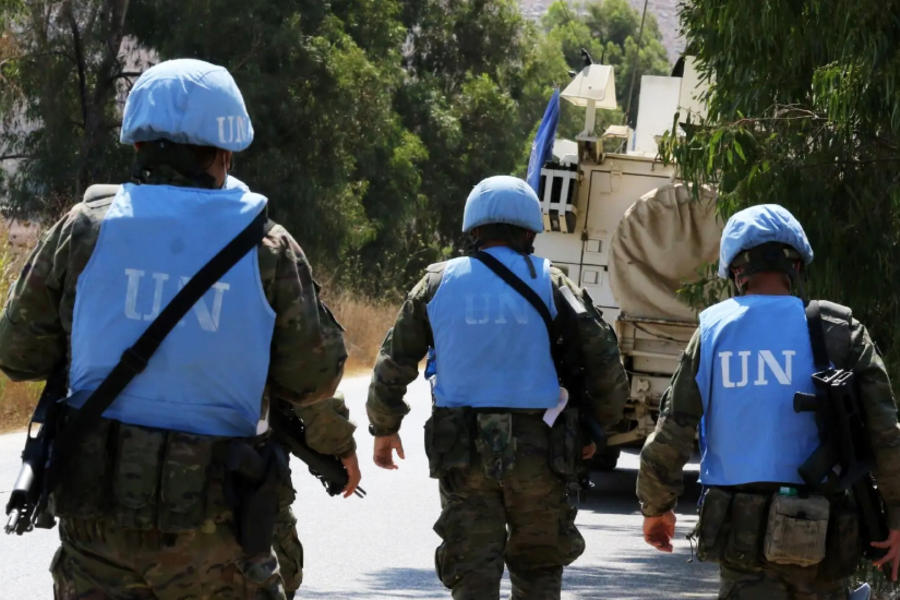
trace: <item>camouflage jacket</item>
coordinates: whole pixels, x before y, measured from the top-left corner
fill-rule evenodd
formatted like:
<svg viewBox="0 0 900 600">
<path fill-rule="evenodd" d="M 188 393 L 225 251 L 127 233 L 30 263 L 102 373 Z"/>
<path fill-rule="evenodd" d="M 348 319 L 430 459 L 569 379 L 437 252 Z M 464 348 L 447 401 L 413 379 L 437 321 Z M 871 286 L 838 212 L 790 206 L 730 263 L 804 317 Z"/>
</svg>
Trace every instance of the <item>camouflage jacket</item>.
<svg viewBox="0 0 900 600">
<path fill-rule="evenodd" d="M 333 396 L 342 375 L 346 352 L 341 327 L 318 297 L 318 286 L 313 280 L 309 264 L 301 248 L 284 227 L 273 224 L 258 248 L 259 268 L 266 298 L 277 315 L 272 337 L 267 396 L 290 404 L 307 425 L 307 440 L 312 447 L 324 453 L 344 455 L 356 450 L 352 435 L 355 426 L 348 420 L 343 400 Z M 104 216 L 110 205 L 111 197 L 76 205 L 46 232 L 27 260 L 20 276 L 12 288 L 0 319 L 0 369 L 14 380 L 44 380 L 61 360 L 68 359 L 77 280 L 92 254 Z"/>
<path fill-rule="evenodd" d="M 682 469 L 693 451 L 695 435 L 702 414 L 701 395 L 695 379 L 700 363 L 700 338 L 698 329 L 686 347 L 679 366 L 661 400 L 661 413 L 654 432 L 646 440 L 640 456 L 640 468 L 637 481 L 637 493 L 643 514 L 649 516 L 659 515 L 674 507 L 678 496 L 683 492 Z M 860 396 L 864 406 L 871 443 L 876 455 L 876 477 L 880 491 L 888 507 L 888 522 L 891 529 L 900 529 L 900 427 L 897 420 L 897 411 L 889 379 L 883 362 L 865 327 L 855 319 L 850 320 L 849 341 L 838 333 L 848 328 L 827 327 L 829 320 L 838 321 L 823 308 L 822 317 L 826 324 L 826 343 L 828 355 L 838 367 L 853 370 L 856 374 Z"/>
<path fill-rule="evenodd" d="M 377 358 L 367 400 L 367 412 L 375 435 L 386 435 L 398 431 L 403 417 L 410 411 L 403 399 L 407 385 L 417 377 L 419 364 L 432 344 L 432 334 L 426 311 L 427 304 L 433 297 L 440 283 L 445 263 L 438 263 L 429 267 L 425 275 L 408 294 L 394 325 L 385 338 Z M 551 266 L 551 278 L 554 288 L 567 287 L 584 303 L 587 310 L 577 321 L 582 354 L 587 358 L 584 368 L 585 394 L 593 417 L 601 425 L 611 425 L 621 419 L 623 407 L 628 394 L 627 379 L 618 349 L 617 340 L 610 326 L 604 322 L 587 294 L 566 277 L 561 270 Z"/>
</svg>

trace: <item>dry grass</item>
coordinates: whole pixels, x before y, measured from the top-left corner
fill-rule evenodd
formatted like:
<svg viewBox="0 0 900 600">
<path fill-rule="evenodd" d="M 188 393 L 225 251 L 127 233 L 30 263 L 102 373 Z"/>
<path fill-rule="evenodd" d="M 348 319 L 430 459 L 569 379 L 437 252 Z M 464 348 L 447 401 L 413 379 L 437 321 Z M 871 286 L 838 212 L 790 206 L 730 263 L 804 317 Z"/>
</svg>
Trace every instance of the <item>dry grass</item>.
<svg viewBox="0 0 900 600">
<path fill-rule="evenodd" d="M 0 432 L 22 427 L 27 424 L 44 384 L 37 382 L 13 382 L 0 373 Z M 32 232 L 25 232 L 25 238 L 21 227 L 14 227 L 10 232 L 10 223 L 0 219 L 0 299 L 6 300 L 8 290 L 17 277 L 31 245 L 36 241 L 36 236 L 32 237 Z"/>
<path fill-rule="evenodd" d="M 383 339 L 396 318 L 398 306 L 388 303 L 380 303 L 353 297 L 348 294 L 341 293 L 336 295 L 326 294 L 324 299 L 338 320 L 345 329 L 345 338 L 349 355 L 346 367 L 347 374 L 362 373 L 371 370 Z"/>
</svg>

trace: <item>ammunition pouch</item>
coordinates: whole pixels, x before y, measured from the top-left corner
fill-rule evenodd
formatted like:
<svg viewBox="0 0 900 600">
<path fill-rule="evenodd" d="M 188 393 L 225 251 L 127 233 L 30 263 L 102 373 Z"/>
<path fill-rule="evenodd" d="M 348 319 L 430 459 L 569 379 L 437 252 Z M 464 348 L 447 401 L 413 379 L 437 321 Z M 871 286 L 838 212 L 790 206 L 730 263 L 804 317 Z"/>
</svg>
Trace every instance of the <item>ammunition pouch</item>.
<svg viewBox="0 0 900 600">
<path fill-rule="evenodd" d="M 233 493 L 245 484 L 235 485 L 226 465 L 227 450 L 232 443 L 240 443 L 261 451 L 268 445 L 267 436 L 239 440 L 130 425 L 107 419 L 100 419 L 95 427 L 79 436 L 73 451 L 73 457 L 59 474 L 58 483 L 50 498 L 50 508 L 55 516 L 72 519 L 108 519 L 122 528 L 176 533 L 196 529 L 209 530 L 233 520 L 240 507 L 249 505 L 240 502 L 241 493 Z M 266 470 L 259 479 L 267 481 L 270 472 L 285 477 L 266 460 Z M 263 516 L 258 513 L 253 522 Z M 285 458 L 283 464 L 286 472 L 287 463 Z"/>
<path fill-rule="evenodd" d="M 504 412 L 476 412 L 476 419 L 475 445 L 481 458 L 483 471 L 486 476 L 500 482 L 515 466 L 517 445 L 513 430 L 513 413 L 506 411 Z"/>
<path fill-rule="evenodd" d="M 431 417 L 425 422 L 425 449 L 428 459 L 431 478 L 440 478 L 453 469 L 464 469 L 469 467 L 472 461 L 472 423 L 473 414 L 471 409 L 465 407 L 455 408 L 434 407 Z"/>
<path fill-rule="evenodd" d="M 822 496 L 812 495 L 804 497 L 713 487 L 707 489 L 704 495 L 697 527 L 691 537 L 698 540 L 697 557 L 703 561 L 720 562 L 732 568 L 755 570 L 769 563 L 807 567 L 821 563 L 820 570 L 829 579 L 852 573 L 859 558 L 858 527 L 856 514 L 852 507 L 835 500 L 836 511 L 830 510 L 829 500 Z"/>
<path fill-rule="evenodd" d="M 697 540 L 697 556 L 700 561 L 719 562 L 724 554 L 724 549 L 727 538 L 729 519 L 733 494 L 726 490 L 716 487 L 711 487 L 706 489 L 703 495 L 698 522 L 696 528 L 689 537 Z"/>
<path fill-rule="evenodd" d="M 236 538 L 246 553 L 251 556 L 268 552 L 272 545 L 282 491 L 290 476 L 287 453 L 279 444 L 270 442 L 258 447 L 243 440 L 231 440 L 225 452 L 226 480 L 225 494 L 233 509 Z"/>
<path fill-rule="evenodd" d="M 578 410 L 573 407 L 567 407 L 558 417 L 549 434 L 549 464 L 552 471 L 564 479 L 570 479 L 579 475 L 581 470 L 580 460 L 581 456 L 581 427 Z"/>
<path fill-rule="evenodd" d="M 764 543 L 764 554 L 767 561 L 778 564 L 806 567 L 818 564 L 825 558 L 827 531 L 830 513 L 828 500 L 824 496 L 812 495 L 807 497 L 791 496 L 776 494 L 771 503 Z"/>
</svg>

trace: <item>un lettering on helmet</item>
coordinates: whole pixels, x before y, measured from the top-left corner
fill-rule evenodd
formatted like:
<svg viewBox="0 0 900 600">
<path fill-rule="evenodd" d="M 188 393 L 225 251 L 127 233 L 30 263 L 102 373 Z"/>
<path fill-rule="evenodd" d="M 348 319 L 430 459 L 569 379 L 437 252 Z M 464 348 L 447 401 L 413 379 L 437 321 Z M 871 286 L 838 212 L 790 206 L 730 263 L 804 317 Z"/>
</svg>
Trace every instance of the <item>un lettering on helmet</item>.
<svg viewBox="0 0 900 600">
<path fill-rule="evenodd" d="M 254 130 L 241 93 L 230 73 L 223 67 L 195 59 L 174 59 L 151 67 L 140 76 L 129 94 L 124 111 L 120 139 L 123 144 L 165 139 L 176 143 L 215 147 L 235 152 L 246 149 L 253 140 Z"/>
</svg>

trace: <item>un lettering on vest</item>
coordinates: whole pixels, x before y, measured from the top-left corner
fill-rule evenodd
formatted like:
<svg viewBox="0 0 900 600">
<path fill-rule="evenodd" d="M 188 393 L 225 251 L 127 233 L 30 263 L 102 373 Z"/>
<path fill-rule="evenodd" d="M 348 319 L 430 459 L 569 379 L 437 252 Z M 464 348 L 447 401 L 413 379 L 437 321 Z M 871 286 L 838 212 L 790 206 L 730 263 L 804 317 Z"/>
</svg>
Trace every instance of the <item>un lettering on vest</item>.
<svg viewBox="0 0 900 600">
<path fill-rule="evenodd" d="M 495 294 L 483 293 L 479 294 L 469 293 L 465 295 L 465 321 L 467 325 L 505 324 L 513 322 L 520 325 L 525 325 L 529 323 L 529 312 L 534 310 L 522 300 L 516 294 Z"/>
<path fill-rule="evenodd" d="M 793 350 L 780 351 L 782 363 L 776 358 L 775 353 L 769 350 L 759 350 L 756 354 L 755 360 L 751 360 L 752 351 L 746 350 L 737 352 L 723 351 L 717 353 L 721 369 L 722 384 L 724 388 L 741 388 L 749 385 L 758 386 L 766 386 L 770 383 L 767 377 L 767 371 L 773 375 L 777 383 L 781 385 L 791 385 L 793 372 L 793 357 L 798 353 Z M 755 378 L 750 382 L 750 368 L 752 363 L 756 368 Z M 732 373 L 741 372 L 736 382 Z M 733 361 L 739 365 L 738 369 L 732 370 Z"/>
<path fill-rule="evenodd" d="M 146 274 L 144 270 L 125 268 L 125 276 L 127 280 L 124 307 L 124 316 L 129 320 L 151 321 L 157 317 L 163 308 L 162 304 L 164 289 L 172 277 L 169 273 L 156 272 L 149 274 L 152 280 L 152 307 L 150 313 L 143 313 L 137 309 L 142 287 L 141 283 Z M 204 331 L 215 333 L 219 328 L 222 306 L 225 292 L 231 288 L 229 283 L 217 282 L 211 287 L 212 297 L 212 307 L 207 304 L 205 297 L 201 297 L 194 305 L 192 311 L 196 318 L 200 327 Z M 189 281 L 190 277 L 180 276 L 178 280 L 178 291 Z M 181 319 L 179 326 L 185 326 L 185 320 Z"/>
<path fill-rule="evenodd" d="M 216 118 L 218 126 L 218 134 L 220 143 L 236 143 L 244 142 L 248 138 L 247 123 L 243 117 L 238 115 L 230 115 L 226 116 L 220 116 Z"/>
</svg>

